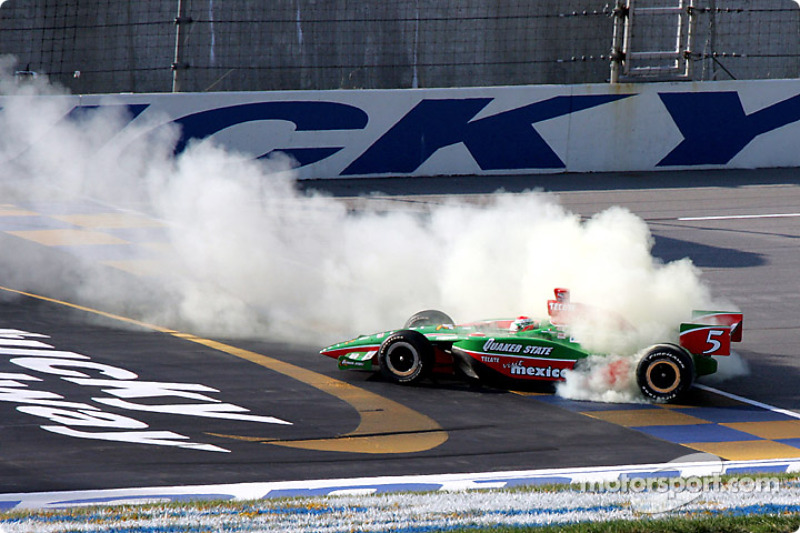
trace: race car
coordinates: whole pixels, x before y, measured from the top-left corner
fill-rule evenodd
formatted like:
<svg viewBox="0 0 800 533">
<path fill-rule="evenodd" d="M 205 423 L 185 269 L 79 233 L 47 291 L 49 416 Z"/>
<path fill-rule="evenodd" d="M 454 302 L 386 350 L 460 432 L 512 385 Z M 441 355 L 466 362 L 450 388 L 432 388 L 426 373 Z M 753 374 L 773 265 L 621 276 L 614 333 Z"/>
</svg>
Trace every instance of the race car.
<svg viewBox="0 0 800 533">
<path fill-rule="evenodd" d="M 495 319 L 457 324 L 445 313 L 435 310 L 422 311 L 411 316 L 401 329 L 365 335 L 321 349 L 321 354 L 338 360 L 338 368 L 377 371 L 390 380 L 400 384 L 412 384 L 436 374 L 454 375 L 473 380 L 486 381 L 555 382 L 564 381 L 567 373 L 592 354 L 570 335 L 568 324 L 586 308 L 571 301 L 568 289 L 555 288 L 555 299 L 548 301 L 548 319 L 536 320 L 525 316 L 509 319 Z M 680 324 L 677 333 L 679 344 L 665 343 L 652 346 L 645 351 L 636 368 L 637 384 L 646 398 L 657 403 L 675 402 L 687 392 L 696 377 L 717 372 L 717 362 L 712 356 L 730 356 L 731 343 L 742 340 L 743 316 L 740 312 L 694 311 L 690 322 Z"/>
</svg>

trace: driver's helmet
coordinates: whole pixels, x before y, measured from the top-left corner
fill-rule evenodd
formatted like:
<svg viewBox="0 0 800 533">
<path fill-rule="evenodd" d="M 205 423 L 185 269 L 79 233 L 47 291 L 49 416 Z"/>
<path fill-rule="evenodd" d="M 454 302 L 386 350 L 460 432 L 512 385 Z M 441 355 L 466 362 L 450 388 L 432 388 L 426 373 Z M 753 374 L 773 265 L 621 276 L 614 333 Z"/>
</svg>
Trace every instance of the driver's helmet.
<svg viewBox="0 0 800 533">
<path fill-rule="evenodd" d="M 570 293 L 568 289 L 562 288 L 555 288 L 554 291 L 557 302 L 564 303 L 569 303 L 570 299 Z"/>
<path fill-rule="evenodd" d="M 511 332 L 527 331 L 530 330 L 535 329 L 537 325 L 535 320 L 525 316 L 520 316 L 510 323 L 509 330 Z"/>
</svg>

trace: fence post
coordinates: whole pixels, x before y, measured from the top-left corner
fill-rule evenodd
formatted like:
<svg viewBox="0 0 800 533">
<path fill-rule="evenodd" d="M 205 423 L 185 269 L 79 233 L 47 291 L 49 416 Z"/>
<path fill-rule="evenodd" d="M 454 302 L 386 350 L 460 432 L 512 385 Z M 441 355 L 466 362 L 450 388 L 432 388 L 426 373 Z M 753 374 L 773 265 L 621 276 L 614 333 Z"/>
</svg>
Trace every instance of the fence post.
<svg viewBox="0 0 800 533">
<path fill-rule="evenodd" d="M 622 68 L 622 64 L 625 59 L 624 44 L 626 24 L 629 13 L 629 6 L 626 0 L 617 0 L 613 13 L 614 19 L 612 45 L 610 57 L 610 83 L 615 84 L 619 82 L 620 72 Z"/>
<path fill-rule="evenodd" d="M 173 73 L 172 88 L 172 92 L 180 92 L 182 89 L 182 71 L 188 69 L 189 65 L 183 59 L 183 54 L 188 35 L 187 31 L 184 27 L 192 22 L 191 16 L 186 16 L 187 5 L 191 0 L 178 0 L 177 11 L 176 17 L 174 21 L 176 27 L 174 59 L 171 66 Z"/>
</svg>

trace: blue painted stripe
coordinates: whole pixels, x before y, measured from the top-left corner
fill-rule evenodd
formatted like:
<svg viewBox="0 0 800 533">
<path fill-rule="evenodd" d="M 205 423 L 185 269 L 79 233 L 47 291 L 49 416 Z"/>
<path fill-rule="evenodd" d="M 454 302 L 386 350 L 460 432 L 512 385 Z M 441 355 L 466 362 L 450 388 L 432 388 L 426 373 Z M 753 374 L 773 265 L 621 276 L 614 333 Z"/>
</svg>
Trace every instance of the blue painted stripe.
<svg viewBox="0 0 800 533">
<path fill-rule="evenodd" d="M 53 215 L 98 214 L 104 214 L 108 212 L 109 207 L 91 200 L 83 200 L 76 198 L 69 200 L 39 201 L 31 202 L 14 202 L 19 207 L 34 212 L 39 213 L 43 216 Z"/>
<path fill-rule="evenodd" d="M 646 403 L 636 404 L 637 403 L 629 404 L 611 403 L 571 400 L 554 395 L 550 396 L 537 396 L 533 397 L 535 400 L 553 405 L 577 412 L 606 411 L 618 411 L 648 409 L 658 410 L 662 408 L 655 405 Z"/>
<path fill-rule="evenodd" d="M 5 512 L 9 511 L 13 509 L 23 501 L 21 500 L 15 500 L 11 499 L 13 500 L 8 500 L 4 501 L 0 500 L 0 512 Z"/>
<path fill-rule="evenodd" d="M 97 230 L 114 236 L 132 243 L 141 243 L 164 242 L 168 241 L 169 237 L 169 230 L 164 227 L 126 227 L 124 228 L 98 228 Z"/>
<path fill-rule="evenodd" d="M 674 411 L 678 412 L 715 423 L 764 422 L 772 421 L 795 420 L 797 419 L 782 413 L 749 406 L 732 406 L 728 407 L 705 407 L 675 408 Z"/>
<path fill-rule="evenodd" d="M 727 442 L 764 440 L 751 434 L 736 430 L 727 427 L 709 423 L 708 424 L 653 426 L 642 426 L 631 428 L 666 441 L 681 444 L 709 442 Z"/>
<path fill-rule="evenodd" d="M 759 466 L 755 465 L 732 466 L 725 468 L 725 473 L 730 475 L 743 474 L 756 474 L 779 473 L 787 473 L 788 469 L 786 464 L 777 464 L 775 465 L 763 465 Z"/>
<path fill-rule="evenodd" d="M 155 493 L 155 490 L 153 495 L 148 495 L 136 496 L 137 499 L 155 499 L 176 502 L 198 500 L 231 500 L 235 498 L 235 495 L 228 493 L 194 493 L 190 494 L 176 493 Z M 98 497 L 55 500 L 50 504 L 54 506 L 65 506 L 98 505 L 110 503 L 131 498 L 111 495 Z"/>
<path fill-rule="evenodd" d="M 677 477 L 688 467 L 692 473 L 697 471 L 698 463 L 682 466 L 678 463 L 666 463 L 659 465 L 631 465 L 625 466 L 525 471 L 510 473 L 482 473 L 454 475 L 409 476 L 389 479 L 377 478 L 359 480 L 355 484 L 344 480 L 321 480 L 301 482 L 249 483 L 229 485 L 188 487 L 184 490 L 153 487 L 149 488 L 15 494 L 0 494 L 0 509 L 7 511 L 19 507 L 50 508 L 131 501 L 153 500 L 176 501 L 217 499 L 222 500 L 245 499 L 272 499 L 291 496 L 322 496 L 336 493 L 370 491 L 377 493 L 432 491 L 493 487 L 504 488 L 526 485 L 561 483 L 567 484 L 586 479 L 618 480 L 623 476 L 643 478 L 651 477 Z M 800 458 L 787 460 L 729 461 L 718 464 L 725 474 L 794 472 L 800 470 Z"/>
<path fill-rule="evenodd" d="M 52 218 L 41 216 L 31 215 L 33 216 L 0 216 L 0 231 L 34 231 L 60 229 L 76 229 L 78 226 Z"/>
<path fill-rule="evenodd" d="M 570 484 L 574 481 L 572 477 L 560 476 L 543 476 L 541 477 L 522 477 L 509 480 L 482 480 L 474 482 L 476 486 L 503 483 L 505 488 L 514 487 L 540 485 L 557 484 Z"/>
<path fill-rule="evenodd" d="M 757 505 L 750 505 L 725 509 L 702 509 L 701 514 L 720 515 L 746 516 L 757 515 L 782 515 L 796 513 L 800 513 L 800 504 L 789 505 L 781 504 L 761 504 Z"/>
<path fill-rule="evenodd" d="M 771 439 L 777 442 L 797 448 L 800 448 L 800 438 L 793 438 L 789 439 Z"/>
<path fill-rule="evenodd" d="M 363 491 L 369 491 L 376 494 L 385 493 L 408 492 L 429 492 L 441 490 L 443 485 L 439 483 L 393 483 L 384 485 L 367 484 L 363 485 L 347 485 L 316 488 L 280 489 L 269 491 L 263 498 L 302 497 L 311 496 L 323 496 L 344 491 L 354 492 Z"/>
<path fill-rule="evenodd" d="M 636 472 L 635 475 L 638 478 L 645 479 L 662 478 L 681 477 L 681 472 L 675 469 L 669 470 L 668 468 L 664 470 L 660 470 L 646 471 Z"/>
</svg>

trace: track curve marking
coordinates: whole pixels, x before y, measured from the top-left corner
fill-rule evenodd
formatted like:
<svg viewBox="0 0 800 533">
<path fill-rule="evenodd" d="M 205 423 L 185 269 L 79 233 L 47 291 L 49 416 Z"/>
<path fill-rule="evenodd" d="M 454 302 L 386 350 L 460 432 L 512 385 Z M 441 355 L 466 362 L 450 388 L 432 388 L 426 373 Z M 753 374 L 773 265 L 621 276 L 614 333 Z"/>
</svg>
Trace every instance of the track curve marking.
<svg viewBox="0 0 800 533">
<path fill-rule="evenodd" d="M 211 434 L 215 436 L 309 450 L 370 454 L 400 454 L 421 452 L 436 448 L 448 440 L 448 433 L 434 420 L 401 404 L 342 381 L 254 352 L 223 343 L 80 305 L 6 287 L 0 286 L 2 291 L 56 304 L 146 328 L 205 346 L 251 362 L 301 382 L 346 402 L 357 411 L 360 417 L 360 424 L 351 432 L 333 437 L 307 440 L 276 440 L 269 438 L 247 437 L 235 435 Z"/>
</svg>

